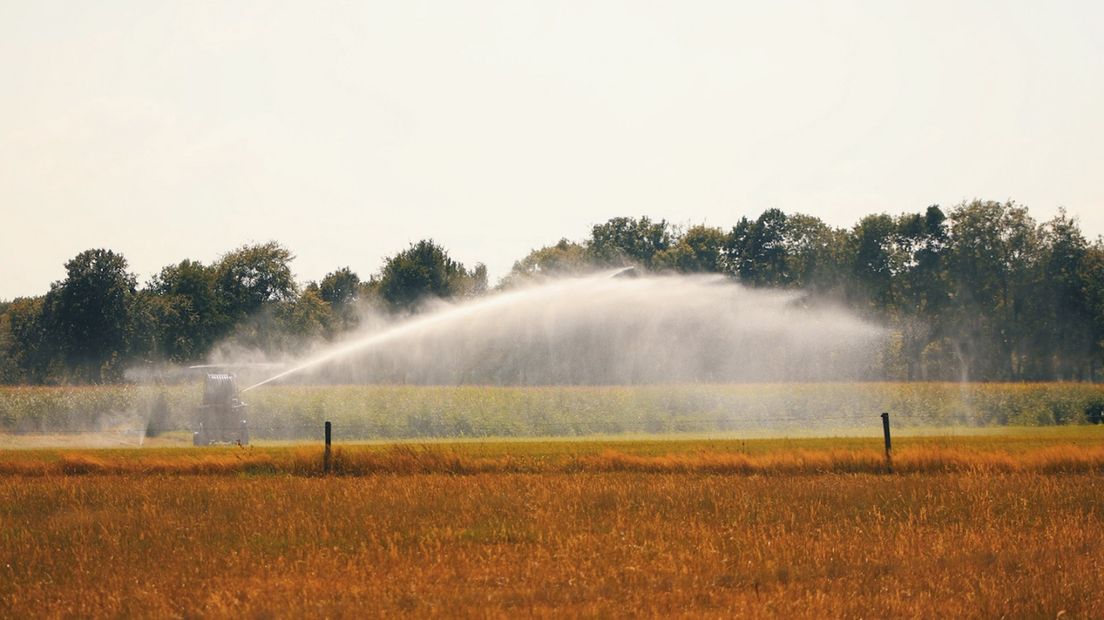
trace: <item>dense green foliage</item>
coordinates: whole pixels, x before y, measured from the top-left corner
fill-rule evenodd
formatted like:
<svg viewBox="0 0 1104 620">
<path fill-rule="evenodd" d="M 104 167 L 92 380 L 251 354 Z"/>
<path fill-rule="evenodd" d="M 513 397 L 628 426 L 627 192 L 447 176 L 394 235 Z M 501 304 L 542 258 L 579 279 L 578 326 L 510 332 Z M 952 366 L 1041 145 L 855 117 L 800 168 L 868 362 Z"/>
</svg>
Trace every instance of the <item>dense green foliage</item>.
<svg viewBox="0 0 1104 620">
<path fill-rule="evenodd" d="M 140 290 L 122 255 L 106 250 L 88 250 L 66 263 L 67 278 L 53 284 L 47 295 L 0 303 L 0 383 L 111 383 L 123 380 L 126 368 L 161 363 L 192 363 L 202 361 L 221 343 L 266 351 L 294 351 L 318 338 L 329 338 L 358 325 L 360 304 L 375 304 L 399 312 L 411 311 L 426 298 L 478 295 L 486 290 L 486 268 L 481 264 L 470 270 L 452 260 L 444 249 L 430 241 L 422 241 L 386 261 L 379 278 L 364 282 L 347 267 L 327 274 L 321 281 L 299 288 L 289 267 L 295 256 L 277 242 L 243 246 L 225 254 L 211 266 L 190 259 L 165 267 Z"/>
<path fill-rule="evenodd" d="M 1075 220 L 1063 213 L 1041 225 L 1016 203 L 972 201 L 945 211 L 935 205 L 919 213 L 869 215 L 849 229 L 835 228 L 812 216 L 769 209 L 755 219 L 742 218 L 730 229 L 699 225 L 683 228 L 647 218 L 618 217 L 594 226 L 588 239 L 562 240 L 519 259 L 498 288 L 509 288 L 548 277 L 630 265 L 649 272 L 720 273 L 748 286 L 798 289 L 813 298 L 842 304 L 893 333 L 885 379 L 993 381 L 1100 380 L 1104 355 L 1104 242 L 1086 240 Z M 426 299 L 470 298 L 488 292 L 485 266 L 464 267 L 433 241 L 422 240 L 386 260 L 377 274 L 364 281 L 346 266 L 300 288 L 291 274 L 292 252 L 275 242 L 237 248 L 209 266 L 189 259 L 167 267 L 140 289 L 122 256 L 107 250 L 87 250 L 66 263 L 66 276 L 42 296 L 0 303 L 0 383 L 100 383 L 120 381 L 126 368 L 201 361 L 222 344 L 293 353 L 319 338 L 331 339 L 359 324 L 364 308 L 400 314 L 418 311 Z"/>
<path fill-rule="evenodd" d="M 479 294 L 486 290 L 486 271 L 484 265 L 479 265 L 472 271 L 467 270 L 463 265 L 451 259 L 445 250 L 431 241 L 422 240 L 387 261 L 382 271 L 378 287 L 379 295 L 393 308 L 399 310 L 411 309 L 420 301 L 428 297 L 446 298 Z"/>
<path fill-rule="evenodd" d="M 972 201 L 945 211 L 934 205 L 919 213 L 869 215 L 850 229 L 835 229 L 815 217 L 769 209 L 754 220 L 743 218 L 729 230 L 696 225 L 683 231 L 666 223 L 618 218 L 595 227 L 591 238 L 579 244 L 565 240 L 535 251 L 516 263 L 505 284 L 617 264 L 633 264 L 649 270 L 691 273 L 723 273 L 749 286 L 799 289 L 814 297 L 837 301 L 892 330 L 895 339 L 886 378 L 910 380 L 1100 380 L 1104 345 L 1104 241 L 1088 242 L 1075 221 L 1064 213 L 1040 225 L 1029 216 L 1027 209 L 1014 203 Z"/>
</svg>

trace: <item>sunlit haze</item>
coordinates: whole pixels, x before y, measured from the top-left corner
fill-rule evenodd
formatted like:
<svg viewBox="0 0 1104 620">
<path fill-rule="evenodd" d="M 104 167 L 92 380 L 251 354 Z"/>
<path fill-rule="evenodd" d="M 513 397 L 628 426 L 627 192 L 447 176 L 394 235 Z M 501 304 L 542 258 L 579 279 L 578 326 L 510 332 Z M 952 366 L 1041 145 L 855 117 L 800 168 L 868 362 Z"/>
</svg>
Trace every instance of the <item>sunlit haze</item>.
<svg viewBox="0 0 1104 620">
<path fill-rule="evenodd" d="M 64 275 L 63 263 L 86 248 L 104 247 L 123 253 L 142 283 L 163 266 L 187 258 L 208 262 L 244 243 L 277 240 L 297 254 L 293 267 L 301 283 L 347 265 L 367 279 L 390 256 L 418 239 L 433 238 L 464 264 L 487 263 L 493 283 L 532 248 L 586 236 L 592 225 L 621 214 L 726 227 L 771 207 L 816 215 L 835 226 L 850 226 L 867 213 L 912 211 L 974 199 L 1017 200 L 1043 221 L 1063 207 L 1079 218 L 1087 237 L 1104 234 L 1104 5 L 1091 2 L 718 2 L 210 3 L 206 2 L 0 2 L 0 209 L 0 299 L 43 293 Z"/>
</svg>

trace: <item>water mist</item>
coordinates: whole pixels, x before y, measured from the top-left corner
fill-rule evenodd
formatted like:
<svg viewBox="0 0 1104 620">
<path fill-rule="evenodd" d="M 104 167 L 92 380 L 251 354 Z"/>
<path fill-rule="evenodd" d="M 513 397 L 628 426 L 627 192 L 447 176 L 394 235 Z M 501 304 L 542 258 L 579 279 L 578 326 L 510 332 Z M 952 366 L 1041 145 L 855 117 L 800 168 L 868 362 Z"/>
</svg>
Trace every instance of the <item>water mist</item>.
<svg viewBox="0 0 1104 620">
<path fill-rule="evenodd" d="M 885 331 L 839 308 L 810 304 L 802 293 L 747 288 L 720 276 L 671 276 L 616 277 L 610 272 L 583 277 L 559 279 L 458 304 L 441 303 L 417 315 L 382 328 L 361 332 L 291 364 L 290 368 L 246 389 L 274 382 L 541 385 L 586 385 L 857 380 L 880 378 L 879 352 L 885 341 Z"/>
</svg>

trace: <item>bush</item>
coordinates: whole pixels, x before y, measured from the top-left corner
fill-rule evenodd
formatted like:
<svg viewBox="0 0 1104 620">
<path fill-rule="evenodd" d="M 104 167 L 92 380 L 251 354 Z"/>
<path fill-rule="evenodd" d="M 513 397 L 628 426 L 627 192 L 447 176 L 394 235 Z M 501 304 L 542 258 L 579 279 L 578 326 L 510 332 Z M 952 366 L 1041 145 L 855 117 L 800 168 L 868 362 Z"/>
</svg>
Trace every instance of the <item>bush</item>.
<svg viewBox="0 0 1104 620">
<path fill-rule="evenodd" d="M 1097 400 L 1090 403 L 1085 409 L 1085 417 L 1088 422 L 1092 424 L 1099 424 L 1104 423 L 1104 400 Z"/>
</svg>

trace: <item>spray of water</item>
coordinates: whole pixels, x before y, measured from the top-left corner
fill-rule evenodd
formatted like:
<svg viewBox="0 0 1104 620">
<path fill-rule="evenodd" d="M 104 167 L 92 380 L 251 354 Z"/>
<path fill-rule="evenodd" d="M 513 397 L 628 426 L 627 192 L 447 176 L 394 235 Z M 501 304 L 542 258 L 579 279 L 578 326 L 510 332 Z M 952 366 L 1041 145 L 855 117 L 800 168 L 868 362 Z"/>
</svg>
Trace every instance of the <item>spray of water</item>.
<svg viewBox="0 0 1104 620">
<path fill-rule="evenodd" d="M 327 382 L 550 385 L 555 384 L 628 384 L 693 382 L 846 380 L 877 378 L 878 351 L 884 342 L 884 331 L 838 308 L 809 305 L 800 293 L 749 289 L 717 276 L 655 276 L 618 279 L 612 272 L 557 280 L 456 305 L 444 304 L 385 328 L 360 333 L 294 363 L 290 368 L 248 387 L 244 392 L 280 380 Z"/>
</svg>

